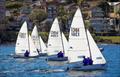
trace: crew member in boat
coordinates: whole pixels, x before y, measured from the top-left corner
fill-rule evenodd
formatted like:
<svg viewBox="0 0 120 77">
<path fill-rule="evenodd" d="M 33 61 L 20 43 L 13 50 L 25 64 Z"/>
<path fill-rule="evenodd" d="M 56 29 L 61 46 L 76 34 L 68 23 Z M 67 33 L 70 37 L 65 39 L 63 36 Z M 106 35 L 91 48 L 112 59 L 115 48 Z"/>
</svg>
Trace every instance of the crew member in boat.
<svg viewBox="0 0 120 77">
<path fill-rule="evenodd" d="M 87 59 L 88 63 L 88 65 L 92 65 L 93 64 L 93 60 L 92 59 L 88 57 Z"/>
<path fill-rule="evenodd" d="M 60 58 L 64 57 L 64 54 L 61 50 L 57 55 L 58 58 Z"/>
<path fill-rule="evenodd" d="M 89 57 L 85 58 L 85 56 L 83 56 L 83 64 L 84 66 L 88 65 L 92 65 L 93 64 L 93 60 L 90 58 Z"/>
<path fill-rule="evenodd" d="M 29 51 L 27 49 L 26 52 L 24 54 L 25 57 L 29 57 Z"/>
<path fill-rule="evenodd" d="M 88 63 L 87 57 L 86 59 L 84 55 L 83 57 L 83 64 L 85 67 Z"/>
</svg>

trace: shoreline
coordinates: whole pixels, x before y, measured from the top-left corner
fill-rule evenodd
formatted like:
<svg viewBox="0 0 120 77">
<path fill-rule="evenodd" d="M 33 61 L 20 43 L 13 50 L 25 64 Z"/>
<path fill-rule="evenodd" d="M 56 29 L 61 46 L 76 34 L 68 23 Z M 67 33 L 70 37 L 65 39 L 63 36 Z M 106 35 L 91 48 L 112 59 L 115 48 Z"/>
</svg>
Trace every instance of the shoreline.
<svg viewBox="0 0 120 77">
<path fill-rule="evenodd" d="M 15 45 L 16 42 L 7 42 L 3 43 L 0 43 L 0 45 L 5 45 L 10 44 L 11 45 Z M 103 42 L 97 42 L 97 44 L 102 44 L 100 45 L 104 44 L 102 45 L 107 44 L 114 44 L 119 45 L 120 43 L 111 43 L 107 42 L 109 43 Z"/>
</svg>

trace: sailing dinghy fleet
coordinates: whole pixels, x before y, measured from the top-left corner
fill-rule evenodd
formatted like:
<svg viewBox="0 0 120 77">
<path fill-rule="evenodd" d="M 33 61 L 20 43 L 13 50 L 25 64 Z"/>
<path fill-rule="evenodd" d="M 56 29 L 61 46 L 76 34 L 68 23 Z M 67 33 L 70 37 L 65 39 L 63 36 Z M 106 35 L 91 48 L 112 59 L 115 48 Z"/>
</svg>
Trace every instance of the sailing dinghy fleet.
<svg viewBox="0 0 120 77">
<path fill-rule="evenodd" d="M 49 34 L 48 41 L 47 45 L 44 43 L 41 37 L 40 35 L 39 37 L 38 31 L 36 26 L 34 26 L 33 30 L 31 34 L 32 35 L 29 35 L 27 27 L 27 23 L 25 21 L 23 24 L 18 34 L 17 41 L 16 40 L 15 54 L 15 58 L 29 58 L 34 57 L 45 56 L 47 57 L 47 61 L 67 61 L 68 63 L 67 69 L 74 70 L 92 70 L 105 69 L 106 61 L 104 57 L 100 51 L 100 50 L 92 37 L 89 31 L 90 30 L 85 29 L 85 27 L 82 15 L 81 10 L 78 8 L 73 18 L 72 23 L 70 29 L 68 41 L 67 40 L 63 32 L 61 32 L 59 25 L 58 19 L 56 17 L 51 27 Z M 62 53 L 62 57 L 61 55 Z"/>
</svg>

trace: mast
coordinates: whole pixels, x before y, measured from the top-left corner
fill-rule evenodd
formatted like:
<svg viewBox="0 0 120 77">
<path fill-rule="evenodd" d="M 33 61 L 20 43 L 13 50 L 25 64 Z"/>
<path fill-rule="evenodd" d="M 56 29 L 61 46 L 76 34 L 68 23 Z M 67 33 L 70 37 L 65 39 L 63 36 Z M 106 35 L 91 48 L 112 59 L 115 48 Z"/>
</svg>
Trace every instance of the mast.
<svg viewBox="0 0 120 77">
<path fill-rule="evenodd" d="M 30 54 L 30 46 L 29 37 L 29 33 L 28 26 L 27 22 L 26 22 L 28 35 L 28 49 Z"/>
<path fill-rule="evenodd" d="M 40 52 L 42 52 L 42 49 L 40 39 L 38 32 L 38 30 L 37 30 L 38 38 L 40 48 Z M 37 28 L 37 27 L 36 25 L 36 30 Z"/>
<path fill-rule="evenodd" d="M 61 39 L 62 43 L 63 53 L 65 53 L 64 44 L 63 43 L 63 39 L 61 29 L 60 30 Z M 60 27 L 59 26 L 59 28 L 60 28 Z"/>
<path fill-rule="evenodd" d="M 85 29 L 86 36 L 88 45 L 90 56 L 91 60 L 92 58 L 92 56 L 90 46 L 87 33 L 87 30 Z"/>
</svg>

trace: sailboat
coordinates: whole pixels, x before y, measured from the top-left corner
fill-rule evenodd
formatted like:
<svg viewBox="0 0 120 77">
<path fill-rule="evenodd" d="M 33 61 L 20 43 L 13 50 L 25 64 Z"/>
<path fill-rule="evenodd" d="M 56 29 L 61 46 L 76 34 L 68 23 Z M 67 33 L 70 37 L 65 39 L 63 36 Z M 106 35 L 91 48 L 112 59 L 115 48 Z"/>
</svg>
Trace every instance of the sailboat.
<svg viewBox="0 0 120 77">
<path fill-rule="evenodd" d="M 105 67 L 106 61 L 99 49 L 96 44 L 89 31 L 87 30 L 86 32 L 85 28 L 84 23 L 82 16 L 81 10 L 78 8 L 75 14 L 71 25 L 69 37 L 69 43 L 68 56 L 69 68 L 73 70 L 91 70 L 100 69 L 104 69 Z M 92 59 L 93 61 L 93 65 L 89 65 L 85 66 L 83 64 L 83 58 L 85 55 L 86 59 L 88 57 Z"/>
<path fill-rule="evenodd" d="M 41 37 L 40 35 L 39 38 L 41 45 L 41 49 L 42 53 L 39 54 L 42 56 L 46 56 L 47 54 L 47 48 L 42 38 Z"/>
<path fill-rule="evenodd" d="M 47 47 L 48 45 L 47 50 L 49 56 L 48 59 L 50 61 L 66 61 L 67 59 L 67 57 L 58 58 L 57 55 L 61 50 L 64 54 L 64 49 L 62 37 L 59 26 L 58 20 L 56 17 L 52 25 L 49 35 L 48 42 Z"/>
<path fill-rule="evenodd" d="M 15 56 L 13 57 L 18 58 L 24 58 L 24 53 L 27 51 L 29 51 L 30 55 L 29 53 L 29 57 L 34 57 L 38 56 L 38 54 L 32 40 L 30 36 L 28 36 L 27 23 L 28 22 L 24 22 L 18 34 L 17 40 L 16 43 L 15 52 Z"/>
<path fill-rule="evenodd" d="M 41 36 L 38 35 L 38 31 L 36 26 L 35 25 L 31 34 L 31 36 L 32 38 L 38 53 L 40 56 L 44 56 L 48 54 L 45 52 L 46 47 L 41 37 Z"/>
</svg>

